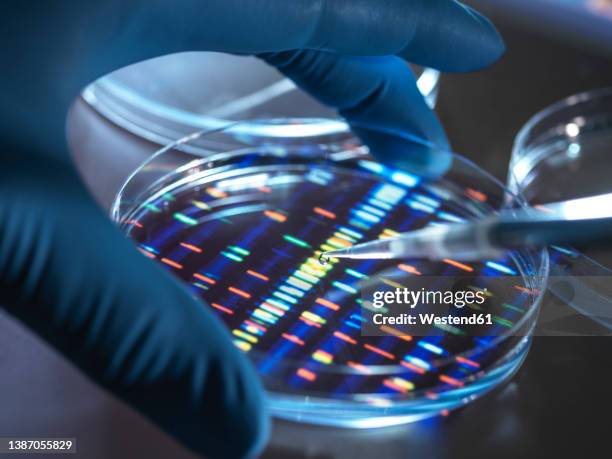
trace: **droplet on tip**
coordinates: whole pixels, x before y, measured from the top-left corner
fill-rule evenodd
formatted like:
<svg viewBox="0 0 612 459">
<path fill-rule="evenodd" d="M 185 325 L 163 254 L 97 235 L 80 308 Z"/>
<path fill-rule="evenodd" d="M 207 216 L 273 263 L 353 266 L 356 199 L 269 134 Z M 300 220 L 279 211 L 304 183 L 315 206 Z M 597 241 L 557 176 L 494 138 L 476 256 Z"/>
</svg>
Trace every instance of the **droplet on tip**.
<svg viewBox="0 0 612 459">
<path fill-rule="evenodd" d="M 329 257 L 327 257 L 324 253 L 320 254 L 320 255 L 318 260 L 320 264 L 325 266 L 326 265 L 329 263 Z"/>
</svg>

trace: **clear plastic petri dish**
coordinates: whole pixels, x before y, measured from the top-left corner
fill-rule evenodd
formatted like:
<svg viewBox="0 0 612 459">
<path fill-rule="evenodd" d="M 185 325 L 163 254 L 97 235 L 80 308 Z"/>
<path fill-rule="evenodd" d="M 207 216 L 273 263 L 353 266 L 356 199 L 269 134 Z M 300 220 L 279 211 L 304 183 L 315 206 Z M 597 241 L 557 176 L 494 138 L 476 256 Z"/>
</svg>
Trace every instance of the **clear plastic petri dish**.
<svg viewBox="0 0 612 459">
<path fill-rule="evenodd" d="M 604 88 L 571 96 L 548 107 L 533 116 L 520 131 L 516 137 L 509 170 L 508 187 L 514 193 L 522 196 L 530 206 L 612 192 L 612 88 Z M 552 246 L 550 251 L 551 259 L 551 273 L 565 282 L 558 284 L 554 282 L 550 284 L 551 291 L 571 307 L 612 330 L 612 284 L 606 280 L 612 275 L 612 247 L 600 245 L 596 247 L 568 247 Z M 600 334 L 601 330 L 588 328 L 590 334 Z"/>
<path fill-rule="evenodd" d="M 87 87 L 83 92 L 83 98 L 95 110 L 114 123 L 132 133 L 161 145 L 165 145 L 197 130 L 218 128 L 239 120 L 285 117 L 317 117 L 336 118 L 336 113 L 299 90 L 292 81 L 282 76 L 279 72 L 255 57 L 233 55 L 211 52 L 187 52 L 164 56 L 131 65 L 107 75 Z M 417 77 L 417 85 L 430 106 L 435 106 L 440 75 L 438 71 L 409 64 Z M 346 128 L 345 124 L 337 124 L 337 128 Z"/>
<path fill-rule="evenodd" d="M 409 172 L 392 169 L 375 161 L 352 134 L 325 130 L 326 121 L 305 119 L 240 123 L 227 129 L 194 134 L 158 152 L 135 171 L 118 194 L 111 215 L 144 254 L 175 274 L 224 321 L 237 346 L 250 356 L 266 387 L 271 412 L 276 416 L 302 422 L 351 427 L 375 427 L 399 424 L 434 416 L 470 402 L 512 377 L 526 356 L 547 278 L 548 256 L 545 250 L 524 250 L 508 253 L 499 259 L 467 264 L 456 261 L 396 260 L 318 261 L 322 251 L 421 227 L 477 218 L 509 205 L 520 205 L 520 200 L 510 201 L 505 186 L 466 160 L 456 155 L 446 175 L 429 182 Z M 412 336 L 382 325 L 376 335 L 363 333 L 362 324 L 368 306 L 360 294 L 375 277 L 400 285 L 422 276 L 454 280 L 468 275 L 470 288 L 488 293 L 483 312 L 490 313 L 493 321 L 474 334 L 457 327 L 431 327 L 431 332 Z"/>
</svg>

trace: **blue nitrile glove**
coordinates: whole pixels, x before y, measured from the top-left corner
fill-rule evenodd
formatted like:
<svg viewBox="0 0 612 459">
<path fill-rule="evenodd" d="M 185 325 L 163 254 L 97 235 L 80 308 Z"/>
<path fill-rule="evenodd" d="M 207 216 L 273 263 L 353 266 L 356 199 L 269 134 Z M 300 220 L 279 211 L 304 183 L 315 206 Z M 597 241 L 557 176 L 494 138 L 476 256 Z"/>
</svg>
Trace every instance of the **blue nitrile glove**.
<svg viewBox="0 0 612 459">
<path fill-rule="evenodd" d="M 204 50 L 257 54 L 286 74 L 316 98 L 336 108 L 351 122 L 410 132 L 445 147 L 445 133 L 420 96 L 405 60 L 449 71 L 471 71 L 493 63 L 503 51 L 502 41 L 490 23 L 476 12 L 452 0 L 100 0 L 60 0 L 31 3 L 18 0 L 5 0 L 0 7 L 0 160 L 0 304 L 62 352 L 93 380 L 129 404 L 191 449 L 209 457 L 244 457 L 256 454 L 264 444 L 269 429 L 261 387 L 255 372 L 233 345 L 229 335 L 207 306 L 197 301 L 171 275 L 137 252 L 97 207 L 76 174 L 69 157 L 65 137 L 65 120 L 69 105 L 87 83 L 119 67 L 159 55 L 188 50 Z M 444 160 L 429 153 L 407 156 L 388 139 L 366 132 L 364 136 L 382 161 L 434 171 Z"/>
</svg>

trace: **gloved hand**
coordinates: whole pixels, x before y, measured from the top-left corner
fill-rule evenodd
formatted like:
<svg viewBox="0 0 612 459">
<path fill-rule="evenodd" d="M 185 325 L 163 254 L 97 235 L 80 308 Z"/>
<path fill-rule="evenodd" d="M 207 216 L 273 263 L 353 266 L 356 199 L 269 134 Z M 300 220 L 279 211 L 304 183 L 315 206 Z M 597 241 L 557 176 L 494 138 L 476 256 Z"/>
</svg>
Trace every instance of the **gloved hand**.
<svg viewBox="0 0 612 459">
<path fill-rule="evenodd" d="M 158 55 L 189 50 L 202 50 L 257 54 L 292 79 L 313 96 L 334 107 L 358 128 L 365 124 L 410 132 L 445 147 L 446 137 L 437 120 L 421 98 L 405 60 L 447 71 L 471 71 L 489 65 L 503 53 L 503 43 L 492 25 L 478 13 L 452 0 L 97 0 L 88 1 L 64 0 L 30 3 L 17 0 L 5 0 L 0 7 L 0 159 L 0 304 L 58 349 L 91 378 L 145 415 L 188 447 L 208 457 L 242 457 L 255 455 L 263 446 L 269 429 L 260 382 L 247 361 L 233 346 L 231 338 L 209 308 L 193 298 L 176 279 L 136 251 L 95 204 L 70 163 L 65 136 L 65 118 L 71 102 L 86 84 L 117 68 Z M 444 161 L 430 153 L 406 157 L 385 138 L 367 133 L 363 135 L 383 161 L 431 170 Z"/>
</svg>

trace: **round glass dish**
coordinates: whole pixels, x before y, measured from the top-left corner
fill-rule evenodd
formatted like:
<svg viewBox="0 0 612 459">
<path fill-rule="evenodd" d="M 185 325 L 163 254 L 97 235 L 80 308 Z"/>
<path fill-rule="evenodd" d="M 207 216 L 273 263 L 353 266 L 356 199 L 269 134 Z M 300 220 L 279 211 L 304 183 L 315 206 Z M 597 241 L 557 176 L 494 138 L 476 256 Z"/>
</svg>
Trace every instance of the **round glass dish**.
<svg viewBox="0 0 612 459">
<path fill-rule="evenodd" d="M 268 391 L 272 414 L 295 421 L 351 427 L 373 427 L 399 424 L 433 416 L 466 404 L 510 378 L 526 356 L 547 278 L 548 262 L 547 251 L 521 250 L 499 259 L 467 264 L 448 259 L 440 262 L 421 260 L 386 260 L 319 263 L 321 251 L 418 228 L 479 217 L 520 201 L 508 202 L 506 189 L 496 180 L 460 156 L 453 156 L 450 170 L 441 178 L 429 182 L 411 173 L 388 168 L 372 159 L 363 145 L 348 132 L 300 136 L 324 125 L 324 120 L 284 120 L 239 124 L 227 129 L 194 134 L 158 152 L 134 172 L 116 197 L 111 216 L 146 256 L 156 260 L 179 277 L 221 317 L 232 334 L 236 345 L 250 356 Z M 432 327 L 432 335 L 408 336 L 391 327 L 380 327 L 380 337 L 362 333 L 365 303 L 359 295 L 366 282 L 381 273 L 398 284 L 419 276 L 454 279 L 470 274 L 470 288 L 487 292 L 488 300 L 483 307 L 494 319 L 476 335 Z M 261 130 L 271 134 L 266 140 Z"/>
<path fill-rule="evenodd" d="M 115 124 L 141 137 L 163 146 L 197 130 L 218 128 L 239 120 L 285 117 L 319 117 L 334 118 L 336 114 L 301 91 L 288 79 L 255 57 L 241 56 L 210 52 L 190 52 L 164 56 L 135 64 L 119 70 L 96 81 L 84 90 L 83 98 L 93 108 Z M 410 65 L 418 78 L 417 85 L 431 107 L 435 106 L 440 73 L 434 70 Z M 346 124 L 337 124 L 336 129 L 346 129 Z"/>
<path fill-rule="evenodd" d="M 513 193 L 521 195 L 529 204 L 535 206 L 552 202 L 612 192 L 612 88 L 605 88 L 571 96 L 548 107 L 533 116 L 520 131 L 515 140 L 508 176 L 508 187 Z M 612 245 L 592 247 L 551 247 L 551 274 L 564 280 L 563 283 L 550 282 L 550 290 L 571 307 L 609 329 L 612 329 L 612 284 L 608 280 L 612 274 Z M 589 334 L 601 334 L 601 329 L 583 328 Z M 568 282 L 573 288 L 567 288 Z"/>
</svg>

